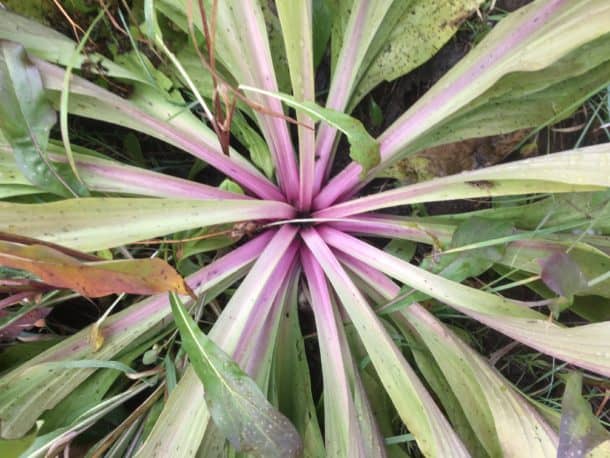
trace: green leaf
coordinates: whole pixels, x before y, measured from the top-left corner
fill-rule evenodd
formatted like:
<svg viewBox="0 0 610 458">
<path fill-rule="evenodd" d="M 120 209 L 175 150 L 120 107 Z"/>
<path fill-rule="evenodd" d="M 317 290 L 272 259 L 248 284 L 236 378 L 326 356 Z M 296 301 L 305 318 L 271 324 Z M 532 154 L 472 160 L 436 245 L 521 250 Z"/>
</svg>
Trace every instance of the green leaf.
<svg viewBox="0 0 610 458">
<path fill-rule="evenodd" d="M 327 51 L 327 45 L 331 34 L 332 20 L 331 8 L 332 8 L 326 0 L 312 0 L 312 24 L 313 46 L 313 62 L 314 68 L 318 67 Z"/>
<path fill-rule="evenodd" d="M 610 434 L 601 424 L 598 418 L 592 413 L 590 404 L 581 396 L 582 386 L 582 374 L 573 371 L 568 376 L 562 401 L 562 413 L 559 440 L 558 457 L 565 457 L 571 456 L 580 457 L 589 456 L 588 451 L 598 453 L 600 449 L 594 450 L 599 446 L 607 447 L 610 440 Z"/>
<path fill-rule="evenodd" d="M 177 296 L 173 294 L 170 297 L 172 312 L 182 338 L 182 343 L 197 374 L 205 388 L 205 398 L 214 422 L 238 451 L 255 453 L 260 456 L 279 457 L 297 457 L 301 452 L 301 441 L 298 434 L 288 419 L 272 407 L 254 381 L 248 377 L 234 361 L 198 328 L 196 324 L 188 315 Z"/>
<path fill-rule="evenodd" d="M 299 325 L 297 301 L 293 299 L 288 306 L 286 313 L 282 314 L 277 339 L 281 344 L 276 346 L 274 356 L 274 379 L 272 385 L 277 392 L 277 401 L 278 409 L 286 415 L 295 426 L 303 440 L 306 456 L 321 458 L 325 456 L 324 444 L 319 425 L 312 393 L 310 372 L 307 360 L 305 345 Z"/>
<path fill-rule="evenodd" d="M 17 344 L 8 346 L 1 351 L 0 355 L 0 373 L 7 371 L 20 364 L 29 360 L 38 354 L 52 346 L 59 341 L 57 340 L 59 339 L 54 338 L 47 340 L 43 340 L 28 342 L 20 342 Z"/>
<path fill-rule="evenodd" d="M 5 41 L 0 41 L 0 122 L 3 135 L 10 145 L 20 170 L 30 182 L 47 191 L 64 196 L 85 195 L 86 190 L 66 164 L 52 164 L 46 155 L 49 133 L 56 121 L 55 112 L 46 99 L 41 77 L 37 69 L 29 59 L 21 45 Z"/>
<path fill-rule="evenodd" d="M 470 246 L 474 249 L 469 250 L 464 254 L 475 257 L 484 257 L 496 261 L 502 258 L 504 251 L 504 245 L 493 245 L 480 248 L 476 248 L 477 244 L 507 237 L 515 233 L 515 227 L 508 221 L 495 221 L 482 218 L 474 217 L 467 220 L 458 226 L 454 232 L 450 246 L 452 248 Z"/>
<path fill-rule="evenodd" d="M 384 119 L 383 112 L 381 108 L 372 96 L 369 99 L 369 104 L 368 111 L 369 117 L 373 126 L 377 128 L 383 124 Z"/>
<path fill-rule="evenodd" d="M 127 155 L 133 162 L 139 166 L 146 166 L 146 160 L 144 157 L 140 143 L 138 137 L 132 132 L 128 132 L 123 138 L 123 149 Z"/>
<path fill-rule="evenodd" d="M 462 252 L 441 254 L 438 260 L 433 256 L 426 258 L 422 264 L 423 268 L 449 279 L 460 282 L 468 278 L 478 276 L 486 271 L 503 258 L 506 244 L 495 245 L 476 248 L 477 244 L 504 238 L 514 233 L 514 228 L 510 222 L 489 220 L 484 218 L 474 217 L 459 224 L 454 233 L 450 244 L 451 248 L 469 247 L 473 248 Z"/>
<path fill-rule="evenodd" d="M 410 261 L 414 255 L 417 247 L 416 243 L 409 240 L 393 239 L 384 247 L 384 251 L 385 251 L 397 257 L 406 261 Z"/>
<path fill-rule="evenodd" d="M 231 127 L 231 131 L 242 145 L 246 148 L 250 155 L 251 160 L 258 168 L 262 170 L 267 177 L 271 178 L 274 173 L 274 163 L 268 145 L 258 132 L 250 126 L 244 115 L 237 111 L 234 112 Z"/>
<path fill-rule="evenodd" d="M 285 94 L 275 93 L 243 85 L 240 88 L 247 91 L 255 92 L 279 99 L 292 108 L 302 111 L 314 119 L 320 121 L 324 121 L 331 126 L 339 130 L 345 134 L 350 144 L 350 157 L 362 166 L 361 176 L 380 163 L 379 144 L 366 130 L 360 121 L 344 113 L 330 109 L 321 107 L 313 102 L 307 101 L 299 102 L 294 98 Z"/>
<path fill-rule="evenodd" d="M 283 92 L 289 91 L 290 87 L 290 77 L 289 72 L 285 71 L 288 61 L 284 44 L 284 36 L 276 10 L 278 9 L 272 3 L 266 0 L 260 0 L 259 2 L 265 22 L 266 30 L 269 42 L 269 46 L 279 90 Z"/>
<path fill-rule="evenodd" d="M 185 261 L 191 256 L 198 254 L 214 251 L 231 245 L 235 243 L 236 239 L 232 238 L 229 234 L 224 234 L 194 241 L 186 242 L 177 250 L 178 270 L 182 270 L 185 266 Z M 193 234 L 194 237 L 205 234 L 210 232 L 209 228 L 206 228 Z M 212 232 L 216 232 L 215 228 L 210 231 Z"/>
<path fill-rule="evenodd" d="M 229 179 L 226 179 L 222 181 L 218 187 L 219 189 L 232 192 L 237 194 L 244 195 L 245 195 L 245 193 L 243 189 L 240 185 L 233 181 Z"/>
<path fill-rule="evenodd" d="M 73 422 L 77 417 L 89 409 L 100 403 L 114 382 L 122 376 L 122 370 L 117 367 L 98 371 L 89 377 L 71 393 L 57 405 L 53 408 L 45 412 L 43 416 L 44 423 L 41 429 L 41 433 L 44 434 L 66 426 Z M 139 347 L 134 350 L 130 350 L 122 356 L 118 358 L 118 362 L 127 366 L 121 369 L 130 369 L 129 365 L 141 352 L 141 348 Z"/>
</svg>

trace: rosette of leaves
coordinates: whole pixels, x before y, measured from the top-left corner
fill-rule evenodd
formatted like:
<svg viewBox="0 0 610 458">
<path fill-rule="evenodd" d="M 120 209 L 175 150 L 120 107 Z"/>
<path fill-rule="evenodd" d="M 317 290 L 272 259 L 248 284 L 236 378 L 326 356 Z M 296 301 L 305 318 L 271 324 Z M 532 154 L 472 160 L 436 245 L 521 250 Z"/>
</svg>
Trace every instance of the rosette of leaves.
<svg viewBox="0 0 610 458">
<path fill-rule="evenodd" d="M 573 438 L 599 446 L 560 429 L 559 413 L 523 395 L 442 318 L 447 308 L 540 352 L 603 377 L 610 376 L 609 231 L 610 146 L 603 144 L 509 163 L 373 193 L 369 183 L 397 161 L 431 146 L 551 124 L 570 115 L 582 102 L 608 85 L 610 78 L 610 4 L 605 0 L 537 0 L 505 17 L 465 57 L 376 139 L 348 113 L 378 84 L 406 74 L 430 58 L 482 2 L 475 0 L 435 1 L 351 0 L 329 3 L 308 0 L 236 1 L 146 0 L 143 10 L 120 15 L 117 25 L 134 41 L 134 51 L 111 58 L 83 52 L 86 37 L 78 44 L 59 33 L 5 11 L 0 11 L 2 120 L 0 229 L 84 251 L 116 250 L 155 237 L 182 239 L 224 229 L 216 243 L 171 253 L 176 263 L 186 251 L 198 269 L 186 279 L 199 300 L 161 294 L 137 302 L 104 320 L 102 348 L 91 347 L 87 328 L 30 358 L 16 362 L 0 377 L 0 428 L 4 446 L 21 447 L 25 456 L 53 454 L 127 401 L 138 405 L 91 448 L 92 456 L 231 456 L 237 451 L 259 456 L 410 456 L 416 447 L 424 456 L 553 456 Z M 68 116 L 85 117 L 129 128 L 180 148 L 230 180 L 219 186 L 187 180 L 103 157 L 69 141 Z M 382 211 L 394 207 L 458 199 L 491 198 L 494 202 L 504 196 L 525 196 L 515 203 L 476 212 L 439 216 L 399 216 Z M 529 286 L 544 299 L 536 302 L 518 301 L 465 281 L 486 271 Z M 316 73 L 326 52 L 330 62 L 330 88 L 322 101 L 316 97 Z M 410 261 L 410 242 L 431 246 L 433 255 L 418 265 Z M 323 387 L 313 389 L 307 355 L 314 360 L 318 348 Z M 219 316 L 201 332 L 187 314 L 200 317 L 209 305 Z M 566 307 L 580 319 L 564 325 L 535 308 L 546 304 L 556 318 Z M 315 346 L 305 345 L 300 318 L 313 316 Z M 128 97 L 108 91 L 109 81 L 129 85 Z M 333 164 L 350 154 L 352 162 L 333 175 Z M 49 139 L 58 112 L 62 140 Z M 153 55 L 164 64 L 155 68 L 145 56 Z"/>
</svg>

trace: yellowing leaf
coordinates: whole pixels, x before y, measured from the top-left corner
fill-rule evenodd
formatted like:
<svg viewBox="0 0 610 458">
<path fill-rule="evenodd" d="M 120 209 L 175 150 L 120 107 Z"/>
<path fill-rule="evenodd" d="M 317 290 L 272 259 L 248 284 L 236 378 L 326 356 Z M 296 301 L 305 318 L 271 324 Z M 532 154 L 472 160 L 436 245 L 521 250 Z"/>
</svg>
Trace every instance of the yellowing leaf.
<svg viewBox="0 0 610 458">
<path fill-rule="evenodd" d="M 34 244 L 28 245 L 4 241 L 0 241 L 0 265 L 26 270 L 38 276 L 44 282 L 55 287 L 72 289 L 85 296 L 98 297 L 116 293 L 149 294 L 171 291 L 182 294 L 191 294 L 183 279 L 171 266 L 161 259 L 135 259 L 111 261 L 99 261 L 83 262 L 48 246 Z"/>
</svg>

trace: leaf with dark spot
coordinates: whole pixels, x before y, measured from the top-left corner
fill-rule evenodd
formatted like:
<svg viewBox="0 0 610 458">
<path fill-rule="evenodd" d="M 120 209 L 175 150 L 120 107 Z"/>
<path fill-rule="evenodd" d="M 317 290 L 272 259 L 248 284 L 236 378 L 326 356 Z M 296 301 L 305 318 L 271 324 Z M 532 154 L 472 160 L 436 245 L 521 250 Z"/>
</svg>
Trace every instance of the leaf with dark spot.
<svg viewBox="0 0 610 458">
<path fill-rule="evenodd" d="M 582 377 L 580 373 L 572 372 L 568 377 L 562 402 L 562 413 L 559 437 L 558 458 L 576 458 L 592 456 L 602 457 L 598 453 L 608 449 L 610 441 L 610 435 L 600 423 L 598 418 L 592 413 L 590 404 L 581 396 L 582 386 Z"/>
<path fill-rule="evenodd" d="M 259 457 L 299 457 L 302 450 L 302 443 L 298 433 L 288 419 L 271 405 L 255 382 L 219 347 L 198 328 L 196 324 L 188 314 L 175 294 L 171 294 L 170 299 L 173 316 L 182 338 L 182 344 L 188 355 L 194 369 L 203 384 L 205 391 L 204 395 L 213 420 L 220 430 L 235 448 L 238 452 L 247 452 Z"/>
</svg>

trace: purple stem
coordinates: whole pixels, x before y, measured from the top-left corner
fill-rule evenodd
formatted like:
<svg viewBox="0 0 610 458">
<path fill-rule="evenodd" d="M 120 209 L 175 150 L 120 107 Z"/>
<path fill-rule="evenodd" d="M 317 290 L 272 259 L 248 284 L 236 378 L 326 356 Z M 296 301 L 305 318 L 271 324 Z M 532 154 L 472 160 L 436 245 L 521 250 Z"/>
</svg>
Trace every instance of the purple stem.
<svg viewBox="0 0 610 458">
<path fill-rule="evenodd" d="M 287 271 L 287 275 L 283 278 L 279 284 L 279 288 L 269 312 L 266 317 L 262 326 L 254 339 L 250 341 L 250 350 L 247 356 L 247 361 L 237 361 L 251 377 L 258 378 L 264 375 L 260 371 L 264 368 L 263 363 L 265 358 L 269 353 L 270 348 L 275 342 L 271 340 L 276 338 L 281 314 L 288 310 L 288 296 L 290 289 L 296 286 L 295 284 L 298 280 L 297 257 L 293 256 L 292 264 Z M 292 244 L 296 247 L 298 242 Z M 272 281 L 267 282 L 272 285 Z"/>
<path fill-rule="evenodd" d="M 264 283 L 262 290 L 255 303 L 248 318 L 246 326 L 240 331 L 240 339 L 232 355 L 235 360 L 239 362 L 245 363 L 247 354 L 258 346 L 255 343 L 260 341 L 257 337 L 261 335 L 262 330 L 271 317 L 273 307 L 278 305 L 275 301 L 281 288 L 286 286 L 286 281 L 288 274 L 292 269 L 294 259 L 299 247 L 298 241 L 293 241 L 279 261 L 272 274 Z M 248 277 L 252 276 L 256 278 L 258 273 L 254 267 L 242 284 L 246 284 Z M 279 308 L 283 305 L 279 304 Z M 257 357 L 260 359 L 261 355 Z"/>
<path fill-rule="evenodd" d="M 148 133 L 179 147 L 199 158 L 216 168 L 237 182 L 243 187 L 262 198 L 270 200 L 285 200 L 280 191 L 269 181 L 265 177 L 246 168 L 234 159 L 224 155 L 218 148 L 203 143 L 204 138 L 197 138 L 183 129 L 166 121 L 157 118 L 140 109 L 127 100 L 121 98 L 77 76 L 72 76 L 71 83 L 71 91 L 98 99 L 102 105 L 109 105 L 136 120 L 139 125 L 144 125 L 149 129 Z M 42 60 L 31 58 L 39 69 L 46 89 L 61 90 L 61 87 L 56 87 L 63 78 L 63 69 Z"/>
<path fill-rule="evenodd" d="M 292 258 L 297 249 L 291 247 L 298 231 L 297 227 L 290 225 L 284 225 L 267 245 L 260 255 L 249 273 L 235 292 L 228 303 L 218 321 L 218 329 L 229 329 L 229 331 L 219 336 L 213 335 L 214 340 L 231 354 L 240 355 L 245 349 L 248 342 L 241 338 L 242 334 L 251 335 L 263 324 L 264 314 L 257 320 L 252 320 L 253 313 L 257 313 L 257 307 L 268 308 L 270 304 L 262 306 L 260 300 L 263 296 L 271 302 L 274 296 L 266 296 L 266 291 L 280 285 L 271 285 L 269 281 L 277 272 L 278 276 L 289 267 L 289 262 L 285 260 L 287 252 Z M 231 322 L 231 326 L 224 326 L 226 321 Z M 282 269 L 276 269 L 282 263 Z"/>
<path fill-rule="evenodd" d="M 344 221 L 332 222 L 327 225 L 341 231 L 376 237 L 405 239 L 429 244 L 433 244 L 439 240 L 443 242 L 450 240 L 453 232 L 448 230 L 443 230 L 440 224 L 438 229 L 434 230 L 417 228 L 417 222 L 404 220 L 399 217 L 388 215 L 367 214 L 345 219 Z"/>
<path fill-rule="evenodd" d="M 89 158 L 81 155 L 76 161 L 81 176 L 90 189 L 100 192 L 107 192 L 126 193 L 154 197 L 200 199 L 204 200 L 211 199 L 249 199 L 249 196 L 234 193 L 211 186 L 136 167 L 121 164 L 93 157 Z M 64 156 L 49 154 L 54 161 L 67 163 L 67 158 Z M 101 177 L 102 181 L 95 181 Z"/>
<path fill-rule="evenodd" d="M 326 104 L 327 108 L 342 111 L 346 108 L 355 78 L 354 64 L 362 39 L 363 24 L 370 9 L 369 0 L 363 0 L 356 3 L 359 8 L 356 12 L 351 12 L 355 19 L 351 23 L 351 34 L 344 37 L 342 50 L 337 62 L 337 67 L 334 71 L 334 75 Z M 316 147 L 317 160 L 315 169 L 314 194 L 318 193 L 324 181 L 329 174 L 333 148 L 337 132 L 335 128 L 323 123 L 320 128 L 317 138 Z"/>
<path fill-rule="evenodd" d="M 351 394 L 351 387 L 346 375 L 346 370 L 344 356 L 342 352 L 342 341 L 338 328 L 338 316 L 333 305 L 324 272 L 308 248 L 304 246 L 301 252 L 301 260 L 309 289 L 310 295 L 310 303 L 314 314 L 322 364 L 324 383 L 324 388 L 329 400 L 325 405 L 325 417 L 328 422 L 338 415 L 330 409 L 338 409 L 340 413 L 339 417 L 348 424 L 343 426 L 332 424 L 327 432 L 326 445 L 328 450 L 343 450 L 347 455 L 347 451 L 360 442 L 356 439 L 360 437 L 358 425 L 354 418 L 355 408 Z M 337 431 L 347 430 L 347 437 L 341 437 L 331 433 L 333 429 Z M 343 439 L 349 443 L 332 444 L 332 440 Z M 353 437 L 355 441 L 349 441 L 349 437 Z"/>
<path fill-rule="evenodd" d="M 531 15 L 525 20 L 500 42 L 477 60 L 460 76 L 446 86 L 442 91 L 412 112 L 404 115 L 379 137 L 381 161 L 375 172 L 386 166 L 398 152 L 420 135 L 419 126 L 424 124 L 427 117 L 446 106 L 454 96 L 473 84 L 477 84 L 479 77 L 489 71 L 519 45 L 543 26 L 545 22 L 549 20 L 554 12 L 565 4 L 567 0 L 551 0 L 541 7 L 536 13 Z M 314 209 L 320 209 L 328 207 L 334 202 L 352 195 L 366 183 L 359 180 L 361 169 L 359 164 L 352 162 L 326 185 L 314 199 Z M 455 106 L 454 112 L 460 108 Z"/>
<path fill-rule="evenodd" d="M 265 128 L 271 149 L 277 164 L 277 172 L 278 180 L 289 202 L 296 203 L 298 199 L 299 185 L 299 178 L 294 149 L 285 120 L 279 117 L 262 114 L 257 114 Z M 246 53 L 254 58 L 250 70 L 255 74 L 254 85 L 258 85 L 267 91 L 274 92 L 278 91 L 273 65 L 268 46 L 262 43 L 262 37 L 267 37 L 267 31 L 259 29 L 254 7 L 250 2 L 245 2 L 242 6 L 246 21 L 245 31 L 248 36 Z M 280 101 L 272 97 L 264 96 L 264 105 L 274 113 L 283 114 L 283 109 Z"/>
</svg>

